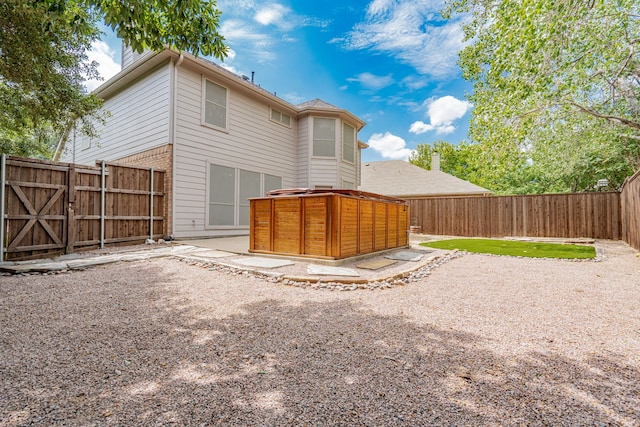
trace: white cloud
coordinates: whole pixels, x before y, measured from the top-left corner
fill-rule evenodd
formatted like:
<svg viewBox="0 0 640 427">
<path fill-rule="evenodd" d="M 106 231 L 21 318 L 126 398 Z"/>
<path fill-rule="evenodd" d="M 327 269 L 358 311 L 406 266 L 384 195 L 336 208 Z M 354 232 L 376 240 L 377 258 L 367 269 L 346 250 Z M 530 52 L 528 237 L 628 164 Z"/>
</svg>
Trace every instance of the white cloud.
<svg viewBox="0 0 640 427">
<path fill-rule="evenodd" d="M 443 1 L 421 0 L 375 0 L 369 4 L 365 22 L 357 23 L 342 41 L 347 49 L 357 50 L 366 49 L 387 53 L 412 66 L 422 74 L 441 79 L 458 74 L 457 55 L 462 46 L 463 33 L 460 23 L 460 18 L 446 22 L 439 16 L 439 11 L 444 5 Z"/>
<path fill-rule="evenodd" d="M 415 121 L 410 127 L 409 132 L 416 134 L 422 134 L 431 131 L 435 130 L 437 134 L 449 134 L 455 132 L 455 127 L 452 125 L 447 125 L 435 126 L 431 124 L 428 124 L 422 121 Z"/>
<path fill-rule="evenodd" d="M 219 10 L 223 11 L 223 16 L 232 12 L 232 11 L 242 13 L 255 9 L 255 1 L 251 0 L 218 0 L 217 3 Z"/>
<path fill-rule="evenodd" d="M 352 82 L 358 82 L 364 87 L 368 89 L 377 90 L 381 89 L 393 83 L 393 79 L 391 74 L 384 76 L 378 76 L 371 73 L 366 72 L 359 74 L 353 78 L 348 78 L 347 81 Z"/>
<path fill-rule="evenodd" d="M 420 76 L 408 76 L 402 80 L 402 82 L 408 89 L 412 90 L 416 90 L 421 89 L 427 86 L 428 86 L 429 83 L 427 79 L 419 77 Z"/>
<path fill-rule="evenodd" d="M 409 132 L 416 134 L 420 134 L 435 130 L 437 134 L 449 134 L 455 131 L 455 126 L 452 124 L 457 120 L 463 117 L 473 105 L 467 101 L 460 100 L 452 96 L 448 95 L 443 97 L 435 99 L 430 99 L 425 102 L 427 106 L 427 115 L 430 120 L 429 124 L 422 121 L 416 121 L 410 127 Z"/>
<path fill-rule="evenodd" d="M 235 74 L 239 75 L 241 74 L 236 67 L 224 62 L 219 62 L 218 64 L 223 68 Z"/>
<path fill-rule="evenodd" d="M 445 124 L 449 124 L 465 115 L 467 111 L 471 108 L 471 104 L 467 101 L 461 100 L 449 95 L 445 96 L 428 102 L 428 111 L 427 113 L 431 120 L 431 123 L 437 126 Z"/>
<path fill-rule="evenodd" d="M 373 0 L 369 5 L 367 9 L 367 14 L 370 15 L 375 15 L 391 7 L 393 3 L 393 0 Z"/>
<path fill-rule="evenodd" d="M 293 23 L 289 20 L 285 19 L 292 9 L 277 3 L 264 6 L 258 10 L 254 17 L 255 21 L 265 26 L 273 24 L 279 28 L 286 30 L 291 30 Z"/>
<path fill-rule="evenodd" d="M 371 136 L 367 142 L 371 148 L 380 153 L 383 158 L 398 160 L 407 160 L 413 150 L 406 147 L 406 143 L 404 139 L 388 132 L 384 133 L 385 134 L 376 133 Z"/>
<path fill-rule="evenodd" d="M 225 39 L 241 42 L 239 41 L 247 42 L 245 41 L 257 42 L 264 41 L 269 38 L 265 34 L 255 30 L 254 28 L 248 25 L 244 21 L 236 19 L 227 19 L 221 23 L 219 32 L 224 35 Z"/>
<path fill-rule="evenodd" d="M 224 35 L 229 45 L 235 44 L 239 47 L 247 48 L 252 56 L 260 62 L 267 62 L 275 59 L 276 55 L 270 47 L 274 44 L 273 39 L 268 35 L 255 29 L 253 26 L 242 20 L 236 19 L 228 19 L 221 23 L 220 29 L 220 33 Z"/>
<path fill-rule="evenodd" d="M 422 134 L 430 131 L 435 130 L 435 127 L 422 121 L 417 121 L 410 125 L 409 133 L 410 132 L 416 134 Z"/>
<path fill-rule="evenodd" d="M 272 1 L 256 0 L 219 0 L 217 3 L 222 15 L 219 31 L 225 37 L 227 44 L 237 51 L 244 57 L 250 57 L 260 63 L 274 62 L 282 52 L 287 50 L 281 44 L 294 42 L 298 40 L 289 33 L 299 28 L 306 27 L 319 27 L 323 28 L 329 25 L 328 21 L 296 14 L 291 8 L 280 3 Z"/>
<path fill-rule="evenodd" d="M 96 41 L 92 43 L 91 49 L 88 53 L 88 57 L 89 61 L 96 61 L 98 64 L 98 71 L 100 75 L 104 80 L 87 80 L 84 84 L 88 91 L 92 91 L 119 72 L 121 68 L 120 64 L 114 60 L 115 52 L 103 41 Z"/>
<path fill-rule="evenodd" d="M 289 92 L 291 93 L 286 93 L 282 95 L 278 95 L 283 99 L 284 99 L 294 105 L 300 104 L 301 103 L 307 100 L 307 99 L 297 93 L 293 92 Z"/>
</svg>

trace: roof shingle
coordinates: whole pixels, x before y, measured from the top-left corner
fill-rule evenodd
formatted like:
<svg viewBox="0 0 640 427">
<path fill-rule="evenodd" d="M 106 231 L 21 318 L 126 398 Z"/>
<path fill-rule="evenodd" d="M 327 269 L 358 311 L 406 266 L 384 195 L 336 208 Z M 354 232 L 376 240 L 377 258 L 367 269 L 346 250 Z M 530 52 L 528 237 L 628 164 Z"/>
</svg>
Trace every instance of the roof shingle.
<svg viewBox="0 0 640 427">
<path fill-rule="evenodd" d="M 426 170 L 407 162 L 399 160 L 390 160 L 392 161 L 363 162 L 361 169 L 361 184 L 358 190 L 400 198 L 407 197 L 437 196 L 452 195 L 482 195 L 491 194 L 491 191 L 441 171 Z"/>
</svg>

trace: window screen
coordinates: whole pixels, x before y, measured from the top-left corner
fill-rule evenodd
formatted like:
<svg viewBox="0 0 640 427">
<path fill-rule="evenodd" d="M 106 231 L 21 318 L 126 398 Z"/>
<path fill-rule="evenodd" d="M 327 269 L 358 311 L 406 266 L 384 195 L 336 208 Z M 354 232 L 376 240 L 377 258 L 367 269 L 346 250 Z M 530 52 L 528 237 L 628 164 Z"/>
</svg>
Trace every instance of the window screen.
<svg viewBox="0 0 640 427">
<path fill-rule="evenodd" d="M 343 160 L 350 162 L 354 162 L 355 156 L 355 129 L 351 126 L 343 123 L 343 145 L 342 156 Z"/>
<path fill-rule="evenodd" d="M 314 118 L 313 131 L 313 156 L 330 157 L 335 157 L 335 119 Z"/>
<path fill-rule="evenodd" d="M 248 198 L 257 197 L 261 197 L 261 192 L 260 173 L 242 170 L 240 170 L 239 173 L 240 180 L 239 181 L 239 225 L 249 225 L 250 206 Z"/>
<path fill-rule="evenodd" d="M 278 176 L 276 176 L 265 174 L 264 177 L 264 194 L 266 197 L 266 195 L 269 191 L 281 189 L 282 187 L 282 178 Z"/>
<path fill-rule="evenodd" d="M 205 107 L 204 105 L 205 114 L 204 121 L 209 124 L 226 129 L 227 99 L 227 89 L 210 81 L 206 80 L 205 97 Z"/>
<path fill-rule="evenodd" d="M 235 224 L 235 169 L 227 167 L 215 165 L 210 165 L 209 202 L 209 225 L 213 225 L 222 226 Z"/>
</svg>

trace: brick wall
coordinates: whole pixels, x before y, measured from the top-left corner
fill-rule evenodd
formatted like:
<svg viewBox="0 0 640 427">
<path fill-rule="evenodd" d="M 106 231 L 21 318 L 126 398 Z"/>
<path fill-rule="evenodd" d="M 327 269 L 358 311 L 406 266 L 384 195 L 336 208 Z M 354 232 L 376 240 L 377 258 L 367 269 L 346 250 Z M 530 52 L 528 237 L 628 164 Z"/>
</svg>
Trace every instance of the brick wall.
<svg viewBox="0 0 640 427">
<path fill-rule="evenodd" d="M 172 150 L 173 146 L 168 144 L 163 146 L 155 148 L 129 156 L 119 159 L 114 162 L 125 165 L 132 165 L 144 167 L 152 167 L 156 169 L 166 170 L 164 187 L 165 189 L 165 204 L 164 208 L 165 214 L 165 225 L 164 236 L 172 235 L 172 220 L 173 216 L 172 205 L 172 190 L 173 161 Z"/>
</svg>

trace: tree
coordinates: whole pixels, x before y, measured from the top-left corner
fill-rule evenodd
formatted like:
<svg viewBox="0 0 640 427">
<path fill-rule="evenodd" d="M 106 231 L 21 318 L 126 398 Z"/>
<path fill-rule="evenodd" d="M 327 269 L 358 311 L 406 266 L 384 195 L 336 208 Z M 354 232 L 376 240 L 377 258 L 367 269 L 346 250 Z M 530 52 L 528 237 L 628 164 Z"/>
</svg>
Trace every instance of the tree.
<svg viewBox="0 0 640 427">
<path fill-rule="evenodd" d="M 495 181 L 498 187 L 507 188 L 515 183 L 522 188 L 534 188 L 538 191 L 555 191 L 560 188 L 587 189 L 591 185 L 575 183 L 587 178 L 573 175 L 573 184 L 568 184 L 570 177 L 560 177 L 560 172 L 569 165 L 596 175 L 619 181 L 613 173 L 630 173 L 639 165 L 638 148 L 640 136 L 640 6 L 636 0 L 451 0 L 444 16 L 454 13 L 468 13 L 470 18 L 464 28 L 467 45 L 460 53 L 460 64 L 465 78 L 473 82 L 475 88 L 469 97 L 474 106 L 469 134 L 473 142 L 480 144 L 486 179 Z M 593 152 L 606 153 L 606 162 Z M 557 167 L 556 171 L 543 171 L 541 167 Z M 513 159 L 515 165 L 506 165 L 504 159 Z M 545 185 L 544 175 L 553 185 Z"/>
<path fill-rule="evenodd" d="M 145 49 L 162 50 L 165 46 L 197 54 L 212 55 L 223 60 L 227 52 L 223 37 L 217 31 L 220 16 L 215 1 L 183 0 L 143 0 L 135 2 L 124 2 L 120 0 L 4 0 L 0 6 L 0 102 L 3 106 L 0 112 L 0 147 L 3 152 L 46 156 L 70 123 L 84 118 L 85 131 L 91 133 L 90 119 L 101 119 L 96 113 L 102 102 L 84 90 L 83 83 L 86 79 L 98 77 L 97 64 L 88 61 L 87 52 L 100 35 L 98 24 L 102 20 L 138 53 Z"/>
<path fill-rule="evenodd" d="M 432 160 L 433 153 L 438 153 L 440 157 L 440 170 L 444 172 L 468 181 L 473 182 L 478 179 L 478 165 L 476 160 L 478 157 L 478 145 L 469 144 L 464 141 L 457 145 L 444 141 L 440 140 L 431 144 L 419 144 L 414 151 L 409 157 L 409 162 L 426 170 L 431 170 Z"/>
</svg>

